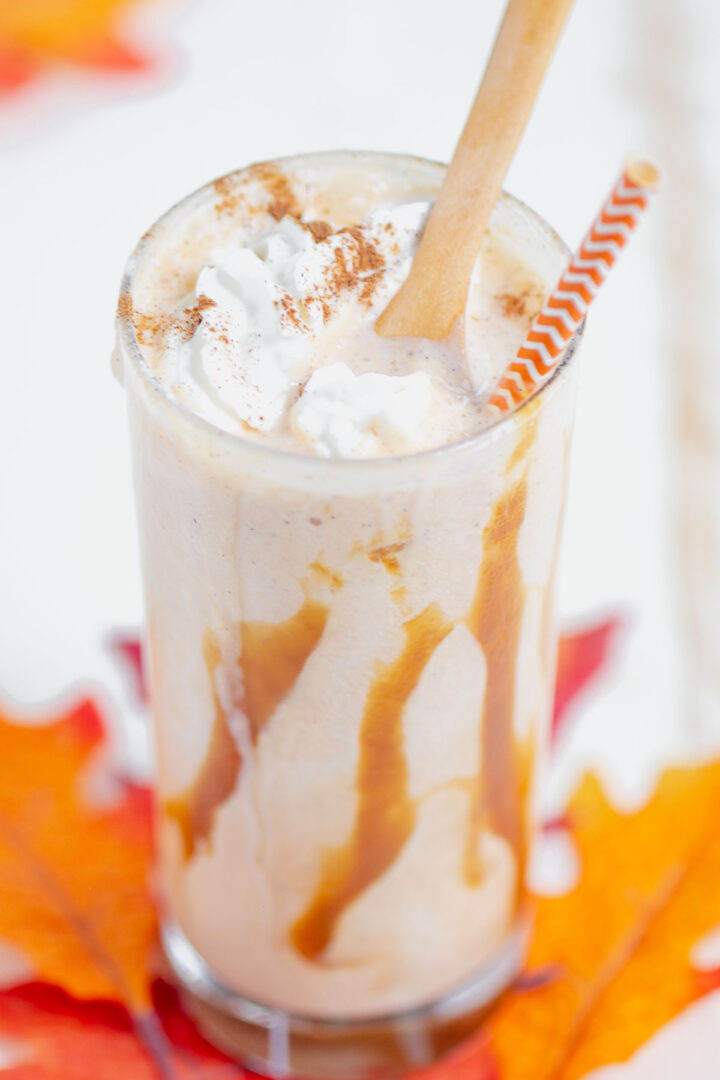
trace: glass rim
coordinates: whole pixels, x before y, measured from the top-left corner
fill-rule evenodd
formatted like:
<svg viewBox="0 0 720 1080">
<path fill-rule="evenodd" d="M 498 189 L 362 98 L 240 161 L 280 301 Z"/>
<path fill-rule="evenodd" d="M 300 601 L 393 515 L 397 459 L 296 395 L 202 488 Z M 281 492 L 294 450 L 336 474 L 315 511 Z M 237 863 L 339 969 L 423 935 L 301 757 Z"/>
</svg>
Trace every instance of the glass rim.
<svg viewBox="0 0 720 1080">
<path fill-rule="evenodd" d="M 250 459 L 271 462 L 287 470 L 307 470 L 336 477 L 341 474 L 357 474 L 364 470 L 381 472 L 439 462 L 448 463 L 490 445 L 500 438 L 528 408 L 558 382 L 571 363 L 585 329 L 585 317 L 568 342 L 560 360 L 547 378 L 538 384 L 522 401 L 475 433 L 453 442 L 417 451 L 373 457 L 325 457 L 273 445 L 218 426 L 184 404 L 152 369 L 139 342 L 131 315 L 132 301 L 126 308 L 120 303 L 116 317 L 117 340 L 124 354 L 132 363 L 144 384 L 171 413 L 179 417 L 185 425 Z M 157 219 L 142 236 L 126 262 L 121 282 L 120 297 L 132 299 L 135 276 L 146 250 L 152 243 L 156 228 L 166 224 L 181 211 L 189 211 L 214 191 L 218 181 L 240 179 L 251 166 L 243 166 L 204 184 L 179 200 Z M 339 150 L 312 152 L 269 159 L 267 163 L 283 168 L 300 162 L 341 156 L 393 161 L 412 161 L 444 172 L 447 166 L 434 160 L 403 153 L 362 150 L 358 151 Z M 556 230 L 539 214 L 520 199 L 503 190 L 499 197 L 525 214 L 538 225 L 552 244 L 563 250 L 569 260 L 571 252 Z"/>
</svg>

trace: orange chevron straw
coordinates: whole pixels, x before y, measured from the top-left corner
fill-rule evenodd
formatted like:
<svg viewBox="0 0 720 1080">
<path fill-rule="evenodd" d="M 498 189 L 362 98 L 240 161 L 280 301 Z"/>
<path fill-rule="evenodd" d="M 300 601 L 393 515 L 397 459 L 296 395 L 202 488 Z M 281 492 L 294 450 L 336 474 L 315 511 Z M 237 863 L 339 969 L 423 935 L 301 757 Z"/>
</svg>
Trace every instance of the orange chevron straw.
<svg viewBox="0 0 720 1080">
<path fill-rule="evenodd" d="M 660 173 L 655 166 L 643 160 L 633 158 L 628 161 L 624 170 L 588 233 L 533 324 L 515 360 L 508 366 L 490 398 L 490 404 L 502 412 L 507 412 L 519 404 L 558 364 L 568 344 L 584 319 L 587 310 L 649 204 L 651 195 L 659 188 Z"/>
</svg>

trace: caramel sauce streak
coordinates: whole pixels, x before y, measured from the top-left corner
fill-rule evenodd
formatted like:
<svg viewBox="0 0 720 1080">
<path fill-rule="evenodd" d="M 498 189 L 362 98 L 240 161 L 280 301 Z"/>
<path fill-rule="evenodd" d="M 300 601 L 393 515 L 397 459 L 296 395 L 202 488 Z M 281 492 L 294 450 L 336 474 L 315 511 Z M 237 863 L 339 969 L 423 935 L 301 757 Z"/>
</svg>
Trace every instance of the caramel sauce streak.
<svg viewBox="0 0 720 1080">
<path fill-rule="evenodd" d="M 356 774 L 357 811 L 353 831 L 346 845 L 328 853 L 315 896 L 306 911 L 292 927 L 292 941 L 299 953 L 310 960 L 320 957 L 330 943 L 338 921 L 349 905 L 390 867 L 412 834 L 417 812 L 408 791 L 408 772 L 404 749 L 403 714 L 405 706 L 432 654 L 452 628 L 434 604 L 403 625 L 406 639 L 402 654 L 391 664 L 378 663 L 376 676 L 369 690 L 361 723 L 359 759 Z"/>
<path fill-rule="evenodd" d="M 203 655 L 212 689 L 214 720 L 207 753 L 194 781 L 184 793 L 166 802 L 164 808 L 166 815 L 176 821 L 182 835 L 185 860 L 190 859 L 194 855 L 197 843 L 209 839 L 217 809 L 231 794 L 235 787 L 242 762 L 241 756 L 229 726 L 228 718 L 215 688 L 215 673 L 222 660 L 220 649 L 214 634 L 208 629 L 205 633 L 203 643 Z"/>
<path fill-rule="evenodd" d="M 325 605 L 306 599 L 301 608 L 291 617 L 281 624 L 262 622 L 246 622 L 241 625 L 242 653 L 239 660 L 243 678 L 244 693 L 240 707 L 247 717 L 253 742 L 255 742 L 276 708 L 290 692 L 323 634 L 329 612 Z"/>
<path fill-rule="evenodd" d="M 334 591 L 340 589 L 344 584 L 344 580 L 341 575 L 331 569 L 319 560 L 317 560 L 310 565 L 310 569 L 317 575 L 318 579 L 326 584 Z"/>
<path fill-rule="evenodd" d="M 371 561 L 382 564 L 388 572 L 395 576 L 400 576 L 400 565 L 397 555 L 407 547 L 407 539 L 397 542 L 374 548 L 368 553 Z"/>
<path fill-rule="evenodd" d="M 466 623 L 482 647 L 486 662 L 487 676 L 482 723 L 482 752 L 480 777 L 472 804 L 464 863 L 465 878 L 469 885 L 476 886 L 482 879 L 482 867 L 479 855 L 479 841 L 486 813 L 491 828 L 508 840 L 522 859 L 524 843 L 524 826 L 522 805 L 523 771 L 517 752 L 514 728 L 515 679 L 517 654 L 524 604 L 524 588 L 517 555 L 518 534 L 525 515 L 527 492 L 527 472 L 519 482 L 497 501 L 483 535 L 484 554 L 476 594 Z"/>
<path fill-rule="evenodd" d="M 252 740 L 256 740 L 276 708 L 291 690 L 324 632 L 328 611 L 324 605 L 307 599 L 297 613 L 283 623 L 249 622 L 240 624 L 242 653 L 238 661 L 242 675 L 242 688 L 232 706 L 246 715 Z M 207 629 L 203 644 L 204 658 L 212 688 L 214 718 L 208 751 L 193 783 L 180 795 L 167 801 L 164 808 L 166 815 L 177 822 L 181 832 L 186 860 L 192 858 L 199 842 L 209 840 L 217 811 L 234 791 L 243 760 L 228 722 L 228 717 L 215 689 L 215 671 L 222 663 L 222 654 L 214 634 Z"/>
</svg>

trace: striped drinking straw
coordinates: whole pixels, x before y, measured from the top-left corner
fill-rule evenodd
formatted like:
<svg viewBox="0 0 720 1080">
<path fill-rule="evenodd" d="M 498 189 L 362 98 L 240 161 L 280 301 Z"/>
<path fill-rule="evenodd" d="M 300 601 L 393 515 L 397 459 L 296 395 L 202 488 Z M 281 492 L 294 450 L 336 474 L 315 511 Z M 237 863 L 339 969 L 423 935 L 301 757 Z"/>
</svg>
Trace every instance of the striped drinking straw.
<svg viewBox="0 0 720 1080">
<path fill-rule="evenodd" d="M 503 413 L 510 411 L 529 395 L 559 363 L 568 344 L 578 329 L 599 289 L 649 204 L 650 197 L 658 189 L 659 173 L 653 164 L 634 158 L 629 160 L 623 172 L 585 238 L 541 311 L 535 319 L 527 336 L 514 361 L 508 366 L 490 398 L 490 404 Z"/>
</svg>

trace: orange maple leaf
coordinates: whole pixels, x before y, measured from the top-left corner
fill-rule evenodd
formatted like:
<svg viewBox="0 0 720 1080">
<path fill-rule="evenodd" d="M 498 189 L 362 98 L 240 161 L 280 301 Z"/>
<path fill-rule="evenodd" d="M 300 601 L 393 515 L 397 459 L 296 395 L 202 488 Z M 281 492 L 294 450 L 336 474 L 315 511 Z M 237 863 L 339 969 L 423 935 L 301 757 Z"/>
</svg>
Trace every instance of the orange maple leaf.
<svg viewBox="0 0 720 1080">
<path fill-rule="evenodd" d="M 124 783 L 120 800 L 108 807 L 93 807 L 83 788 L 90 784 L 92 758 L 104 740 L 103 726 L 95 706 L 87 699 L 62 717 L 41 726 L 19 726 L 0 716 L 0 938 L 12 943 L 26 957 L 37 975 L 79 998 L 109 998 L 139 1009 L 147 1005 L 156 919 L 147 884 L 151 854 L 149 792 Z"/>
<path fill-rule="evenodd" d="M 0 92 L 17 89 L 45 68 L 57 65 L 69 65 L 84 68 L 120 72 L 138 71 L 148 67 L 151 60 L 123 39 L 118 29 L 124 11 L 137 4 L 136 0 L 16 0 L 0 0 Z"/>
<path fill-rule="evenodd" d="M 90 702 L 83 702 L 66 716 L 41 727 L 20 727 L 0 717 L 0 936 L 29 959 L 42 983 L 0 993 L 0 1037 L 17 1035 L 28 1061 L 11 1065 L 7 1080 L 99 1080 L 114 1073 L 82 1050 L 90 1044 L 132 1080 L 162 1077 L 244 1075 L 197 1038 L 189 1058 L 182 1049 L 184 1036 L 171 1025 L 189 1025 L 177 1005 L 163 1011 L 149 996 L 155 918 L 146 880 L 151 858 L 148 793 L 126 785 L 116 806 L 94 809 L 86 797 L 94 756 L 104 740 L 99 716 Z M 566 819 L 583 869 L 577 886 L 568 895 L 540 900 L 527 974 L 502 998 L 482 1032 L 439 1065 L 418 1075 L 425 1080 L 578 1080 L 591 1069 L 626 1059 L 687 1005 L 717 985 L 717 979 L 692 970 L 690 948 L 720 921 L 720 763 L 669 769 L 646 807 L 630 815 L 612 808 L 595 777 L 586 778 L 571 801 Z M 593 664 L 576 649 L 575 661 L 560 671 L 575 692 Z"/>
<path fill-rule="evenodd" d="M 547 995 L 543 1007 L 563 1036 L 556 1054 L 547 1055 L 548 1068 L 527 1073 L 504 1065 L 503 1080 L 533 1075 L 533 1080 L 577 1080 L 593 1067 L 627 1060 L 640 1045 L 708 989 L 689 962 L 692 945 L 720 922 L 720 762 L 703 766 L 671 769 L 664 774 L 650 803 L 635 814 L 624 814 L 610 807 L 596 779 L 586 778 L 571 806 L 583 871 L 576 891 L 552 904 L 541 905 L 531 963 L 560 962 L 565 966 L 565 991 L 549 986 L 538 993 Z M 502 1059 L 516 1056 L 506 1043 Z M 496 1034 L 498 1047 L 502 1038 L 499 1014 Z"/>
<path fill-rule="evenodd" d="M 527 968 L 544 974 L 536 980 L 525 979 L 503 997 L 482 1034 L 465 1049 L 464 1062 L 476 1061 L 480 1075 L 487 1075 L 489 1055 L 501 1080 L 580 1080 L 590 1069 L 627 1060 L 645 1041 L 713 985 L 691 968 L 690 953 L 692 945 L 720 921 L 720 761 L 702 766 L 671 769 L 663 775 L 651 800 L 639 811 L 627 815 L 611 807 L 596 777 L 586 777 L 570 803 L 568 817 L 583 869 L 577 887 L 566 896 L 540 900 Z M 441 1068 L 424 1071 L 422 1080 L 449 1080 Z"/>
</svg>

